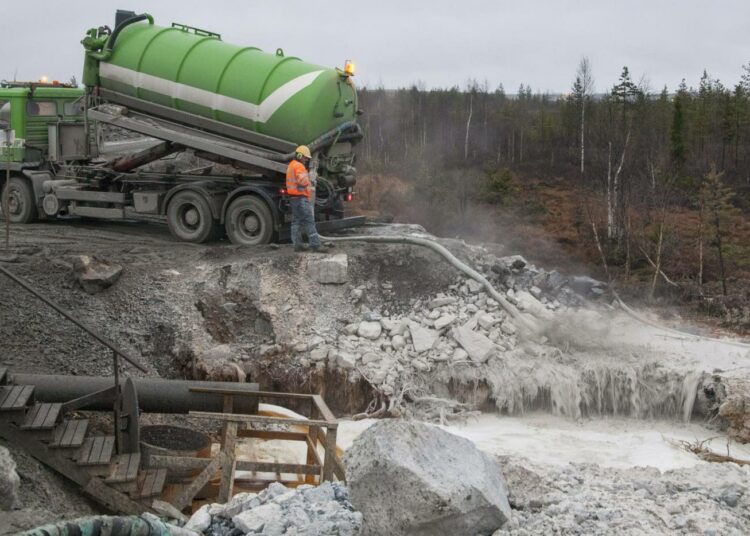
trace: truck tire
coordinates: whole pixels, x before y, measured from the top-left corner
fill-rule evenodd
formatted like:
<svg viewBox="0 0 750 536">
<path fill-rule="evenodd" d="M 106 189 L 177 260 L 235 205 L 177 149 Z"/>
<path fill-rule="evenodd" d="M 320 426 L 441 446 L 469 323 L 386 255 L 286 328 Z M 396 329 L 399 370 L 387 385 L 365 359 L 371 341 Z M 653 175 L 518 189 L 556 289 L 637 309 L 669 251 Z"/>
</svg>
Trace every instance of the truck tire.
<svg viewBox="0 0 750 536">
<path fill-rule="evenodd" d="M 167 209 L 167 219 L 170 232 L 179 240 L 196 243 L 203 243 L 216 237 L 218 225 L 212 214 L 208 201 L 200 193 L 189 190 L 177 192 L 169 202 Z"/>
<path fill-rule="evenodd" d="M 27 179 L 20 177 L 11 177 L 7 189 L 3 185 L 2 198 L 2 204 L 0 211 L 4 211 L 6 206 L 6 196 L 8 205 L 10 220 L 13 223 L 30 223 L 36 221 L 38 217 L 38 213 L 35 196 L 31 184 Z M 3 213 L 3 220 L 6 218 Z"/>
<path fill-rule="evenodd" d="M 243 195 L 232 201 L 227 209 L 225 216 L 225 226 L 228 237 L 233 244 L 239 245 L 252 246 L 270 243 L 274 231 L 273 218 L 269 207 L 262 199 L 251 195 Z"/>
</svg>

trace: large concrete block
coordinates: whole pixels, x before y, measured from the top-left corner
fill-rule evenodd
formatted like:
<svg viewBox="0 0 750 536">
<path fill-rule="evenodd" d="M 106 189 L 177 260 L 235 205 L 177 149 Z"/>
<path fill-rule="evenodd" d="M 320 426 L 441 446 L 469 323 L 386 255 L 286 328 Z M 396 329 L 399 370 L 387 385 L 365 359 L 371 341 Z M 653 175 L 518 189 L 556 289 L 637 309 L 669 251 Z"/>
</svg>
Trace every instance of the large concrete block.
<svg viewBox="0 0 750 536">
<path fill-rule="evenodd" d="M 311 279 L 321 284 L 343 284 L 347 282 L 348 278 L 348 258 L 346 254 L 338 254 L 322 257 L 318 257 L 310 258 L 308 262 L 308 274 Z"/>
<path fill-rule="evenodd" d="M 377 423 L 363 433 L 346 453 L 346 477 L 353 506 L 363 514 L 363 534 L 400 536 L 489 535 L 502 526 L 511 516 L 507 486 L 498 462 L 488 455 L 480 451 L 468 440 L 454 435 L 434 426 L 401 420 L 385 420 Z"/>
</svg>

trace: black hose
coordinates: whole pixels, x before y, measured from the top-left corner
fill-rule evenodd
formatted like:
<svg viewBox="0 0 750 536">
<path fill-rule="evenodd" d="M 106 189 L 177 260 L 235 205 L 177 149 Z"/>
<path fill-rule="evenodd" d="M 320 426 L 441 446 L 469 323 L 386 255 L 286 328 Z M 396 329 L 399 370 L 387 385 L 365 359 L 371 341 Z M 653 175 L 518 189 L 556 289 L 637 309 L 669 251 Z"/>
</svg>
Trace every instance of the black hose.
<svg viewBox="0 0 750 536">
<path fill-rule="evenodd" d="M 111 51 L 112 50 L 119 35 L 122 30 L 127 26 L 131 24 L 145 20 L 148 20 L 150 24 L 153 24 L 153 17 L 149 14 L 143 13 L 126 19 L 119 24 L 114 30 L 107 41 L 106 48 Z"/>
</svg>

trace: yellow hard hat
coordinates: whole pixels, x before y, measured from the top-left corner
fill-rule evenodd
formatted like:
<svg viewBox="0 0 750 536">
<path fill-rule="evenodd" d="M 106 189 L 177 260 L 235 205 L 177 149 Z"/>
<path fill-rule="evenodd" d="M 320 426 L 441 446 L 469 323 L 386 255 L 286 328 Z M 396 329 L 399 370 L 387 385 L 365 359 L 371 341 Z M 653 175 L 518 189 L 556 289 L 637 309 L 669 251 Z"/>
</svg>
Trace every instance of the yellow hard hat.
<svg viewBox="0 0 750 536">
<path fill-rule="evenodd" d="M 303 145 L 297 147 L 296 152 L 297 155 L 301 155 L 308 158 L 312 158 L 310 150 L 307 146 Z"/>
</svg>

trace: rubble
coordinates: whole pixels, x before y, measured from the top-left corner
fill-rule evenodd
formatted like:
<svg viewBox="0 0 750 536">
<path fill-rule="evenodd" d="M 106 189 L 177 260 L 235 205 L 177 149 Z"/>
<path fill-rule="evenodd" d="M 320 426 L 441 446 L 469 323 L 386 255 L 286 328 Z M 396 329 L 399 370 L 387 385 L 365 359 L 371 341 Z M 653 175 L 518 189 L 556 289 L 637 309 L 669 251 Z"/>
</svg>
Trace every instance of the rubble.
<svg viewBox="0 0 750 536">
<path fill-rule="evenodd" d="M 424 353 L 433 348 L 438 337 L 438 333 L 434 330 L 429 329 L 421 326 L 415 322 L 410 322 L 408 326 L 415 352 L 418 354 Z"/>
<path fill-rule="evenodd" d="M 479 363 L 483 363 L 487 361 L 495 349 L 494 345 L 490 339 L 484 335 L 476 332 L 472 330 L 470 325 L 465 325 L 455 329 L 453 333 L 454 338 L 463 348 L 471 359 Z"/>
<path fill-rule="evenodd" d="M 491 534 L 511 517 L 506 484 L 499 464 L 488 455 L 480 451 L 469 441 L 430 425 L 402 420 L 385 420 L 375 424 L 358 437 L 345 456 L 346 475 L 352 503 L 363 515 L 363 535 L 426 536 L 465 534 Z"/>
<path fill-rule="evenodd" d="M 268 536 L 296 534 L 302 536 L 328 535 L 353 536 L 359 533 L 362 522 L 362 514 L 355 511 L 348 499 L 348 490 L 343 484 L 326 482 L 317 487 L 302 485 L 294 489 L 290 489 L 278 483 L 274 483 L 258 494 L 252 493 L 241 493 L 235 496 L 226 504 L 206 505 L 193 515 L 186 527 L 207 527 L 202 529 L 203 533 L 208 536 L 227 536 L 239 534 L 262 534 Z M 206 526 L 207 515 L 210 520 Z"/>
</svg>

